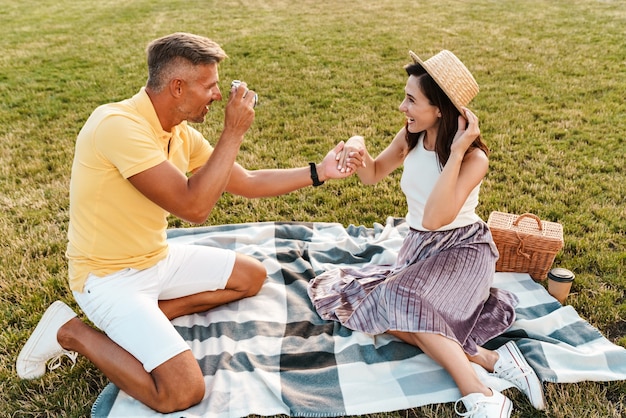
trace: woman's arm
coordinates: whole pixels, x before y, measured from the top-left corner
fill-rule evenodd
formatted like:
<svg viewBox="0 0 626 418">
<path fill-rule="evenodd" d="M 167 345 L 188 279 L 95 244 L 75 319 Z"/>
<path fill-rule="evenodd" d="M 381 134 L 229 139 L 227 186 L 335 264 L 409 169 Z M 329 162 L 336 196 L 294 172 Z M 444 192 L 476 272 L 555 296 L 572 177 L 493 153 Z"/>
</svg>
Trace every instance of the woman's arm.
<svg viewBox="0 0 626 418">
<path fill-rule="evenodd" d="M 363 137 L 357 136 L 352 137 L 347 141 L 343 151 L 340 156 L 338 169 L 345 169 L 351 159 L 351 153 L 356 152 L 362 152 L 361 166 L 356 168 L 356 173 L 363 184 L 375 184 L 387 176 L 402 164 L 408 152 L 408 146 L 406 140 L 406 131 L 404 127 L 396 135 L 392 142 L 375 159 L 371 157 L 365 146 Z"/>
<path fill-rule="evenodd" d="M 465 108 L 467 120 L 459 116 L 459 129 L 452 144 L 450 156 L 426 203 L 422 225 L 429 230 L 435 230 L 454 221 L 472 190 L 482 181 L 488 170 L 488 156 L 481 150 L 476 148 L 467 153 L 468 148 L 480 134 L 477 117 Z"/>
</svg>

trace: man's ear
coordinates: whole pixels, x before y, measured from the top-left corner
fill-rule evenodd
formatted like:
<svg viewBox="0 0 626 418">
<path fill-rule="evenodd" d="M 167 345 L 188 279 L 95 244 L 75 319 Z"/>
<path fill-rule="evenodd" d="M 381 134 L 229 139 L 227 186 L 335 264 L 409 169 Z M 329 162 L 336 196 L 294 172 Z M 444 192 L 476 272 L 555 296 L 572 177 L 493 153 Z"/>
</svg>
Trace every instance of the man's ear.
<svg viewBox="0 0 626 418">
<path fill-rule="evenodd" d="M 175 78 L 170 81 L 169 85 L 169 89 L 172 96 L 177 98 L 181 96 L 182 94 L 183 86 L 183 82 L 181 79 L 177 79 Z"/>
</svg>

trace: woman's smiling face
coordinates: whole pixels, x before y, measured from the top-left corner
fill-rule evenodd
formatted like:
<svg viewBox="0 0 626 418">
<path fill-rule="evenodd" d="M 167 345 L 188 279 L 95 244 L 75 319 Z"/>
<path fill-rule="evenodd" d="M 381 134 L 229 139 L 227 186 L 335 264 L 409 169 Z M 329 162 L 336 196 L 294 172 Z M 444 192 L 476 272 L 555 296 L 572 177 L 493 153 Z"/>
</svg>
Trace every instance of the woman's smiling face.
<svg viewBox="0 0 626 418">
<path fill-rule="evenodd" d="M 420 87 L 420 78 L 412 75 L 408 79 L 405 88 L 405 96 L 398 109 L 406 115 L 408 124 L 408 131 L 412 133 L 416 133 L 432 129 L 438 126 L 440 114 L 438 107 L 432 105 L 423 93 Z"/>
</svg>

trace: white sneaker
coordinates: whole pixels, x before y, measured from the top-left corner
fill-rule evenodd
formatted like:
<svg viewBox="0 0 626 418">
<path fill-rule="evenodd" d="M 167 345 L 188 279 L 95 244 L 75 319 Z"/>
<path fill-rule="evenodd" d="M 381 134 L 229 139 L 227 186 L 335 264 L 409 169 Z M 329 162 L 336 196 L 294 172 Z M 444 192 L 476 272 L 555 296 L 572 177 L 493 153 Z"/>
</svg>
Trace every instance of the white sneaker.
<svg viewBox="0 0 626 418">
<path fill-rule="evenodd" d="M 52 360 L 48 366 L 51 371 L 57 368 L 61 365 L 62 356 L 65 355 L 72 361 L 72 368 L 75 363 L 78 353 L 66 350 L 61 347 L 57 340 L 57 332 L 63 325 L 76 316 L 76 313 L 69 307 L 61 301 L 55 301 L 45 312 L 37 326 L 19 354 L 17 359 L 16 366 L 17 372 L 20 378 L 25 379 L 34 379 L 42 376 L 46 370 L 46 363 Z"/>
<path fill-rule="evenodd" d="M 460 417 L 481 418 L 509 418 L 512 410 L 512 402 L 505 396 L 492 388 L 493 395 L 488 397 L 481 393 L 472 393 L 456 401 L 454 407 L 456 412 Z M 460 412 L 458 408 L 459 401 L 463 403 L 466 412 Z"/>
<path fill-rule="evenodd" d="M 541 410 L 545 409 L 545 398 L 542 383 L 539 379 L 522 354 L 514 341 L 510 341 L 496 350 L 499 355 L 499 358 L 494 367 L 493 375 L 506 380 L 512 383 L 527 396 L 531 404 L 537 409 Z"/>
</svg>

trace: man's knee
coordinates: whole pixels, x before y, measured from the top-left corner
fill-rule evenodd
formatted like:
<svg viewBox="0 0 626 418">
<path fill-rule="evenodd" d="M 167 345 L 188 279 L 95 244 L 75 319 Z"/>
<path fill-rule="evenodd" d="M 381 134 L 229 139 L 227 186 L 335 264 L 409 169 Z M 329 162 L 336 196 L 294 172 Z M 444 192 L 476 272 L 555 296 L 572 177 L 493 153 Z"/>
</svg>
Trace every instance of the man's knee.
<svg viewBox="0 0 626 418">
<path fill-rule="evenodd" d="M 247 296 L 254 296 L 259 292 L 263 285 L 267 276 L 267 271 L 264 265 L 259 261 L 255 259 L 255 265 L 253 269 L 250 273 L 249 287 L 247 292 Z"/>
<path fill-rule="evenodd" d="M 173 392 L 163 392 L 160 397 L 155 409 L 157 412 L 164 413 L 170 413 L 187 409 L 201 402 L 204 397 L 205 390 L 205 386 L 203 381 L 197 383 L 184 386 L 186 390 L 176 390 Z"/>
<path fill-rule="evenodd" d="M 260 290 L 267 276 L 267 272 L 264 265 L 259 260 L 242 254 L 238 254 L 233 271 L 232 276 L 236 278 L 237 286 L 244 295 L 244 297 L 248 297 L 256 295 Z"/>
<path fill-rule="evenodd" d="M 201 402 L 205 394 L 205 386 L 204 377 L 191 351 L 185 351 L 166 362 L 152 371 L 152 375 L 156 384 L 156 398 L 149 406 L 161 413 L 170 413 L 186 409 Z"/>
</svg>

